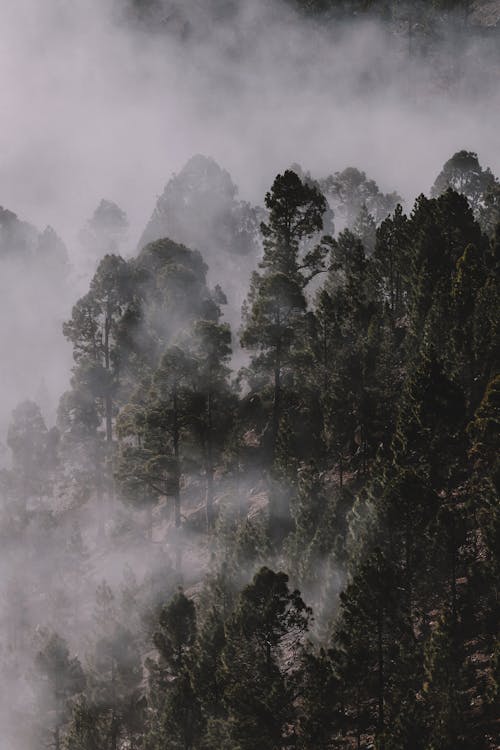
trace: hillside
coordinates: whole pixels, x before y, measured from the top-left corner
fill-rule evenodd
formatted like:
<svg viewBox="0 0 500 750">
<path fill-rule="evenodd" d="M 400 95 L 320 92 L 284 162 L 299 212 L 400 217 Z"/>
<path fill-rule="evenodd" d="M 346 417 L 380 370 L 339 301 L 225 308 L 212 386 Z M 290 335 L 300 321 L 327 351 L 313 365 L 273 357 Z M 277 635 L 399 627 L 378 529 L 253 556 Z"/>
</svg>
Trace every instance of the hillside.
<svg viewBox="0 0 500 750">
<path fill-rule="evenodd" d="M 75 0 L 71 3 L 6 0 L 0 32 L 1 151 L 0 277 L 0 750 L 499 750 L 500 722 L 499 580 L 500 576 L 500 330 L 500 192 L 498 139 L 500 3 L 439 0 L 412 3 L 387 0 Z"/>
</svg>

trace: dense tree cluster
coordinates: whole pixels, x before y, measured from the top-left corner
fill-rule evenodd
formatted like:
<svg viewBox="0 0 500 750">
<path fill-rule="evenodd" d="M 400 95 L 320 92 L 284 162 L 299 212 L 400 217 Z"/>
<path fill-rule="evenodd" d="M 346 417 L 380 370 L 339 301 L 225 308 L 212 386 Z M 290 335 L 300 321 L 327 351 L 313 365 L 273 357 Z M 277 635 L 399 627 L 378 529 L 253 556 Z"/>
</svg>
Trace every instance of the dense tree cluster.
<svg viewBox="0 0 500 750">
<path fill-rule="evenodd" d="M 137 256 L 126 261 L 111 247 L 63 328 L 75 354 L 71 388 L 61 397 L 56 428 L 48 429 L 37 404 L 26 400 L 15 409 L 8 435 L 13 465 L 0 473 L 1 506 L 0 533 L 9 560 L 21 545 L 38 564 L 34 578 L 17 569 L 4 594 L 2 665 L 14 682 L 26 684 L 18 652 L 32 654 L 28 683 L 31 699 L 11 709 L 24 717 L 27 741 L 62 750 L 310 750 L 375 747 L 387 750 L 493 750 L 498 726 L 499 665 L 497 633 L 500 532 L 498 438 L 500 408 L 498 315 L 500 227 L 493 197 L 499 181 L 468 152 L 459 152 L 446 163 L 429 196 L 420 195 L 407 215 L 395 193 L 385 195 L 361 172 L 352 168 L 321 181 L 290 169 L 277 176 L 265 198 L 260 227 L 262 257 L 252 276 L 239 330 L 233 332 L 222 314 L 227 301 L 221 288 L 207 285 L 207 267 L 200 252 L 165 237 L 146 243 Z M 225 222 L 235 194 L 225 173 L 217 171 L 226 207 L 220 215 L 210 203 L 206 210 L 229 244 Z M 121 580 L 96 582 L 95 569 L 113 569 L 131 559 Z M 174 218 L 176 203 L 168 188 L 153 221 Z M 232 367 L 233 351 L 239 344 L 246 359 L 237 374 Z M 334 235 L 332 212 L 345 215 Z M 103 204 L 98 215 L 119 214 Z M 40 612 L 36 629 L 28 612 Z"/>
</svg>

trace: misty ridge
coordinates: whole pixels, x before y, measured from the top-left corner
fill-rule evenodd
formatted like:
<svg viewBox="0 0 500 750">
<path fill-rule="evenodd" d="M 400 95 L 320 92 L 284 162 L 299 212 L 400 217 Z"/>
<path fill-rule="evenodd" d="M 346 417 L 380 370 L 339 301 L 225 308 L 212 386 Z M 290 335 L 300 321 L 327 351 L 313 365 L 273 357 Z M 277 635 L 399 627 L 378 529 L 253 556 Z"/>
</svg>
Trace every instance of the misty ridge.
<svg viewBox="0 0 500 750">
<path fill-rule="evenodd" d="M 259 206 L 276 173 L 297 162 L 319 178 L 353 165 L 375 179 L 383 192 L 398 191 L 409 207 L 417 194 L 428 191 L 443 162 L 458 149 L 480 150 L 480 160 L 499 173 L 496 126 L 498 111 L 498 49 L 493 32 L 472 21 L 464 40 L 460 13 L 447 10 L 429 31 L 429 19 L 414 20 L 412 49 L 408 46 L 404 7 L 398 8 L 389 31 L 374 15 L 359 12 L 355 20 L 323 22 L 323 17 L 301 17 L 293 6 L 281 4 L 193 3 L 139 3 L 135 6 L 118 3 L 49 3 L 47 7 L 25 1 L 5 4 L 5 39 L 2 49 L 3 114 L 1 176 L 4 192 L 0 205 L 41 230 L 48 224 L 62 237 L 76 273 L 91 275 L 92 255 L 77 237 L 103 198 L 117 204 L 127 214 L 130 232 L 120 251 L 127 256 L 134 252 L 156 200 L 173 172 L 179 172 L 195 152 L 209 155 L 229 172 L 243 200 Z M 58 361 L 53 373 L 42 374 L 50 395 L 52 412 L 66 381 L 71 357 L 61 338 L 50 346 Z M 24 382 L 12 401 L 37 393 L 42 377 Z M 58 320 L 63 321 L 77 295 L 69 294 Z M 203 251 L 196 234 L 194 246 Z M 240 298 L 247 292 L 243 281 Z M 10 316 L 20 322 L 23 314 Z"/>
<path fill-rule="evenodd" d="M 9 0 L 2 9 L 0 173 L 0 384 L 0 725 L 4 750 L 261 750 L 364 748 L 432 750 L 493 750 L 498 727 L 498 408 L 498 255 L 500 243 L 498 2 L 274 2 L 122 0 L 35 3 Z"/>
</svg>

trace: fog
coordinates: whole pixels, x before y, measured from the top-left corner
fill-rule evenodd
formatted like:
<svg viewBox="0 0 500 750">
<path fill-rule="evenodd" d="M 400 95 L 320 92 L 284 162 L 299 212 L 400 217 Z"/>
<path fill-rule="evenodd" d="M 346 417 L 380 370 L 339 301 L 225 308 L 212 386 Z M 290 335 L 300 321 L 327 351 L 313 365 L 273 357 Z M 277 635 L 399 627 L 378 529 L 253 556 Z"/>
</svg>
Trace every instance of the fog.
<svg viewBox="0 0 500 750">
<path fill-rule="evenodd" d="M 0 444 L 13 408 L 26 397 L 40 401 L 49 427 L 54 423 L 57 400 L 69 383 L 72 350 L 62 336 L 61 323 L 70 316 L 71 306 L 88 287 L 89 265 L 77 235 L 102 198 L 116 202 L 127 214 L 131 228 L 121 252 L 131 257 L 167 181 L 196 153 L 210 155 L 230 173 L 242 199 L 259 206 L 277 173 L 295 162 L 319 178 L 353 165 L 365 171 L 385 191 L 398 190 L 410 211 L 414 196 L 428 191 L 444 161 L 460 148 L 477 151 L 482 164 L 500 173 L 498 58 L 493 38 L 478 32 L 456 55 L 449 52 L 458 42 L 452 25 L 438 52 L 409 57 L 404 27 L 394 35 L 369 20 L 339 27 L 302 21 L 287 7 L 262 1 L 247 3 L 228 20 L 215 22 L 201 2 L 183 3 L 184 20 L 178 16 L 161 28 L 131 21 L 116 0 L 3 0 L 0 15 L 0 204 L 41 231 L 52 225 L 67 245 L 71 270 L 51 287 L 42 268 L 3 263 L 0 308 L 1 377 Z M 34 626 L 53 625 L 50 595 L 44 602 L 31 601 L 23 615 Z M 2 560 L 2 587 L 12 580 L 26 553 L 16 550 Z M 30 553 L 29 564 L 47 563 L 48 578 L 60 563 L 44 550 Z M 102 577 L 100 568 L 83 587 L 83 607 L 90 610 L 95 583 Z M 121 551 L 108 560 L 108 575 L 118 582 L 125 560 Z M 16 628 L 18 610 L 4 608 L 3 628 Z M 73 616 L 62 627 L 72 631 L 72 647 L 80 642 Z M 127 561 L 143 560 L 143 548 L 131 546 Z M 93 540 L 94 519 L 78 518 Z M 9 463 L 8 450 L 4 444 L 0 464 Z M 22 739 L 13 750 L 32 750 Z M 48 547 L 56 544 L 48 533 Z M 68 535 L 69 523 L 59 533 Z"/>
<path fill-rule="evenodd" d="M 103 196 L 116 201 L 129 215 L 137 239 L 165 182 L 194 152 L 210 154 L 231 173 L 244 198 L 260 203 L 276 172 L 295 160 L 315 173 L 327 173 L 353 164 L 365 170 L 385 189 L 397 189 L 408 199 L 427 189 L 444 160 L 457 148 L 478 149 L 482 161 L 498 172 L 499 162 L 497 122 L 499 97 L 493 68 L 485 58 L 492 41 L 475 42 L 460 55 L 460 78 L 452 81 L 446 68 L 438 81 L 435 59 L 408 61 L 405 34 L 392 38 L 369 22 L 333 35 L 331 29 L 300 25 L 289 10 L 264 3 L 244 4 L 238 18 L 212 25 L 195 2 L 183 4 L 194 11 L 193 34 L 184 40 L 170 34 L 150 34 L 142 28 L 131 33 L 109 0 L 37 3 L 33 0 L 6 1 L 2 5 L 3 25 L 0 64 L 1 103 L 0 166 L 1 202 L 37 225 L 52 224 L 69 244 L 76 230 Z"/>
<path fill-rule="evenodd" d="M 288 7 L 261 2 L 245 4 L 226 21 L 210 19 L 210 3 L 183 3 L 181 16 L 166 5 L 160 17 L 169 21 L 163 27 L 132 24 L 119 2 L 8 0 L 2 4 L 0 59 L 0 204 L 41 229 L 51 224 L 66 242 L 72 263 L 78 268 L 82 260 L 77 234 L 102 197 L 118 202 L 130 219 L 129 247 L 123 250 L 132 253 L 166 181 L 196 152 L 210 155 L 231 174 L 242 198 L 260 204 L 276 173 L 296 161 L 319 177 L 353 164 L 364 170 L 385 190 L 396 190 L 410 203 L 417 194 L 427 191 L 444 160 L 458 148 L 477 150 L 482 162 L 498 172 L 500 168 L 497 125 L 500 108 L 494 40 L 478 33 L 466 43 L 453 37 L 451 22 L 438 52 L 409 59 L 404 24 L 394 36 L 369 21 L 342 28 L 301 22 Z M 66 373 L 59 378 L 40 364 L 53 400 L 67 381 L 68 356 L 59 360 Z M 21 380 L 22 386 L 9 400 L 35 395 L 40 383 Z M 60 312 L 58 326 L 83 288 L 82 284 Z M 1 317 L 23 315 L 8 304 Z"/>
</svg>

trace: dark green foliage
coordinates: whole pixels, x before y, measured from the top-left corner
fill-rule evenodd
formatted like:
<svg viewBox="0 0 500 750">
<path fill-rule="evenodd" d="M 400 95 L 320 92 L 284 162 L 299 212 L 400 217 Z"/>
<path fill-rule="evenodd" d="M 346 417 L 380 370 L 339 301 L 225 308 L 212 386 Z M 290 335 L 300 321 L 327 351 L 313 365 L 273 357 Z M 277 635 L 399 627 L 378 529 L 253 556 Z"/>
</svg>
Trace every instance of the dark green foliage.
<svg viewBox="0 0 500 750">
<path fill-rule="evenodd" d="M 103 727 L 102 733 L 107 747 L 111 750 L 117 750 L 122 742 L 133 740 L 140 725 L 140 684 L 142 680 L 142 665 L 137 643 L 133 634 L 121 620 L 114 594 L 108 585 L 104 582 L 96 590 L 96 605 L 94 614 L 95 626 L 95 638 L 93 651 L 89 656 L 89 697 Z"/>
<path fill-rule="evenodd" d="M 377 231 L 375 249 L 373 259 L 374 272 L 380 293 L 385 303 L 388 307 L 393 321 L 399 319 L 405 313 L 407 300 L 410 270 L 408 266 L 410 258 L 410 238 L 407 218 L 403 213 L 401 205 L 397 205 L 393 215 L 384 220 Z"/>
<path fill-rule="evenodd" d="M 479 221 L 483 230 L 490 236 L 494 235 L 497 227 L 500 223 L 500 182 L 497 180 L 487 188 L 483 198 L 484 205 L 480 208 Z"/>
<path fill-rule="evenodd" d="M 264 242 L 264 257 L 260 264 L 263 273 L 254 273 L 247 304 L 243 311 L 242 346 L 255 352 L 252 361 L 251 375 L 263 373 L 272 403 L 270 442 L 272 459 L 276 460 L 281 422 L 286 406 L 286 382 L 292 375 L 293 367 L 304 355 L 304 340 L 307 322 L 304 290 L 307 284 L 323 267 L 323 262 L 328 250 L 328 240 L 324 240 L 301 255 L 301 243 L 319 233 L 323 226 L 323 216 L 326 211 L 326 200 L 315 186 L 302 181 L 295 172 L 288 170 L 283 175 L 277 175 L 271 190 L 266 196 L 266 206 L 270 212 L 268 222 L 260 224 Z"/>
<path fill-rule="evenodd" d="M 331 745 L 331 737 L 338 732 L 341 726 L 341 711 L 339 682 L 333 670 L 333 664 L 323 649 L 317 654 L 308 649 L 302 656 L 299 711 L 297 735 L 297 747 L 306 750 L 312 747 L 322 750 L 327 750 Z"/>
<path fill-rule="evenodd" d="M 410 464 L 425 474 L 436 488 L 442 487 L 446 480 L 456 469 L 458 463 L 463 460 L 465 416 L 465 403 L 463 392 L 444 375 L 443 370 L 437 361 L 435 353 L 431 351 L 428 356 L 424 356 L 420 365 L 408 379 L 403 393 L 394 442 L 395 460 L 402 466 Z M 438 464 L 435 459 L 436 454 L 440 456 L 442 461 Z"/>
<path fill-rule="evenodd" d="M 160 614 L 158 631 L 154 634 L 154 643 L 159 655 L 159 661 L 150 665 L 151 696 L 153 700 L 148 747 L 158 750 L 166 746 L 176 750 L 189 750 L 194 747 L 200 730 L 201 715 L 198 700 L 194 692 L 190 670 L 192 663 L 192 654 L 196 637 L 196 614 L 194 605 L 180 589 L 168 605 L 164 606 Z"/>
<path fill-rule="evenodd" d="M 73 709 L 73 713 L 72 718 L 68 732 L 65 738 L 64 745 L 65 750 L 101 750 L 103 739 L 104 726 L 99 716 L 99 712 L 83 698 L 77 701 Z"/>
<path fill-rule="evenodd" d="M 397 677 L 399 649 L 407 637 L 407 625 L 400 609 L 399 592 L 401 585 L 400 571 L 377 549 L 361 567 L 340 597 L 341 609 L 334 637 L 340 650 L 336 660 L 344 691 L 348 691 L 349 699 L 355 707 L 355 713 L 351 720 L 355 732 L 384 732 L 389 713 L 395 702 L 391 693 Z"/>
<path fill-rule="evenodd" d="M 28 400 L 16 408 L 7 438 L 12 465 L 0 471 L 0 537 L 8 565 L 2 588 L 0 663 L 18 687 L 14 718 L 27 724 L 26 735 L 57 750 L 326 750 L 371 747 L 381 750 L 494 750 L 499 690 L 498 605 L 500 526 L 498 295 L 500 228 L 494 226 L 496 181 L 468 151 L 447 162 L 431 199 L 420 195 L 407 218 L 393 193 L 385 196 L 365 174 L 351 168 L 319 183 L 300 170 L 279 174 L 265 200 L 267 213 L 261 227 L 264 251 L 243 311 L 242 344 L 251 354 L 235 385 L 231 380 L 232 334 L 220 311 L 226 300 L 221 288 L 209 289 L 201 253 L 164 238 L 150 243 L 131 261 L 107 254 L 64 329 L 75 350 L 71 389 L 61 398 L 57 429 L 48 430 L 38 406 Z M 215 165 L 199 157 L 182 175 L 182 189 L 207 202 L 205 224 L 220 220 L 222 250 L 241 258 L 252 251 L 232 244 L 229 216 L 236 207 L 234 185 Z M 115 581 L 123 560 L 128 563 L 120 594 L 106 582 L 98 586 L 93 614 L 87 600 L 103 567 Z M 320 236 L 334 206 L 342 231 L 334 238 Z M 160 223 L 183 205 L 169 190 Z M 99 515 L 95 544 L 92 502 L 109 498 L 105 514 Z M 57 257 L 61 248 L 48 231 L 40 249 Z M 382 11 L 378 4 L 366 3 L 349 5 L 348 12 Z M 415 8 L 398 7 L 411 35 Z M 62 637 L 51 634 L 55 626 L 71 645 L 82 643 L 81 663 Z M 221 189 L 211 204 L 208 184 Z"/>
<path fill-rule="evenodd" d="M 76 657 L 71 657 L 66 642 L 56 634 L 47 634 L 42 647 L 36 656 L 35 661 L 39 678 L 42 682 L 39 686 L 41 721 L 44 726 L 46 737 L 41 740 L 48 740 L 56 750 L 60 750 L 62 746 L 62 729 L 68 718 L 70 699 L 82 692 L 85 686 L 85 677 L 80 663 Z"/>
<path fill-rule="evenodd" d="M 444 328 L 438 323 L 449 315 L 449 298 L 452 276 L 457 262 L 469 244 L 473 244 L 481 254 L 485 246 L 485 239 L 464 197 L 449 189 L 436 200 L 429 200 L 423 196 L 419 197 L 410 218 L 409 229 L 413 237 L 411 278 L 409 299 L 410 331 L 408 342 L 415 353 L 415 345 L 419 340 L 435 346 L 440 350 L 445 348 L 447 337 Z"/>
<path fill-rule="evenodd" d="M 275 573 L 267 568 L 262 568 L 241 594 L 234 613 L 228 623 L 221 667 L 229 733 L 236 746 L 250 750 L 256 743 L 260 747 L 269 749 L 286 747 L 288 741 L 285 737 L 293 721 L 294 716 L 293 697 L 295 681 L 293 659 L 303 634 L 307 629 L 311 613 L 302 600 L 298 591 L 291 592 L 288 587 L 288 577 L 282 573 Z M 290 661 L 291 669 L 286 668 L 286 662 Z"/>
<path fill-rule="evenodd" d="M 221 719 L 225 714 L 223 702 L 224 694 L 224 687 L 221 672 L 221 656 L 226 644 L 226 636 L 223 617 L 214 606 L 207 614 L 202 626 L 199 631 L 196 646 L 196 658 L 193 668 L 193 679 L 196 695 L 202 706 L 205 721 L 212 719 Z"/>
<path fill-rule="evenodd" d="M 73 355 L 76 364 L 72 383 L 75 391 L 80 390 L 95 401 L 99 415 L 105 420 L 106 442 L 111 443 L 113 436 L 114 403 L 119 385 L 121 355 L 120 336 L 120 321 L 125 312 L 133 302 L 134 292 L 134 281 L 132 271 L 127 263 L 120 256 L 106 255 L 100 263 L 91 283 L 89 293 L 79 300 L 73 309 L 71 319 L 63 324 L 63 334 L 73 345 Z"/>
<path fill-rule="evenodd" d="M 375 248 L 376 230 L 376 223 L 374 218 L 368 211 L 365 203 L 361 209 L 352 228 L 353 233 L 361 240 L 367 254 L 371 254 Z"/>
<path fill-rule="evenodd" d="M 466 693 L 465 666 L 461 643 L 451 618 L 443 617 L 437 625 L 429 640 L 425 653 L 425 673 L 424 692 L 427 711 L 432 718 L 429 728 L 429 746 L 441 750 L 449 750 L 478 747 L 483 743 L 475 745 L 465 737 L 465 717 L 468 705 Z"/>
</svg>

